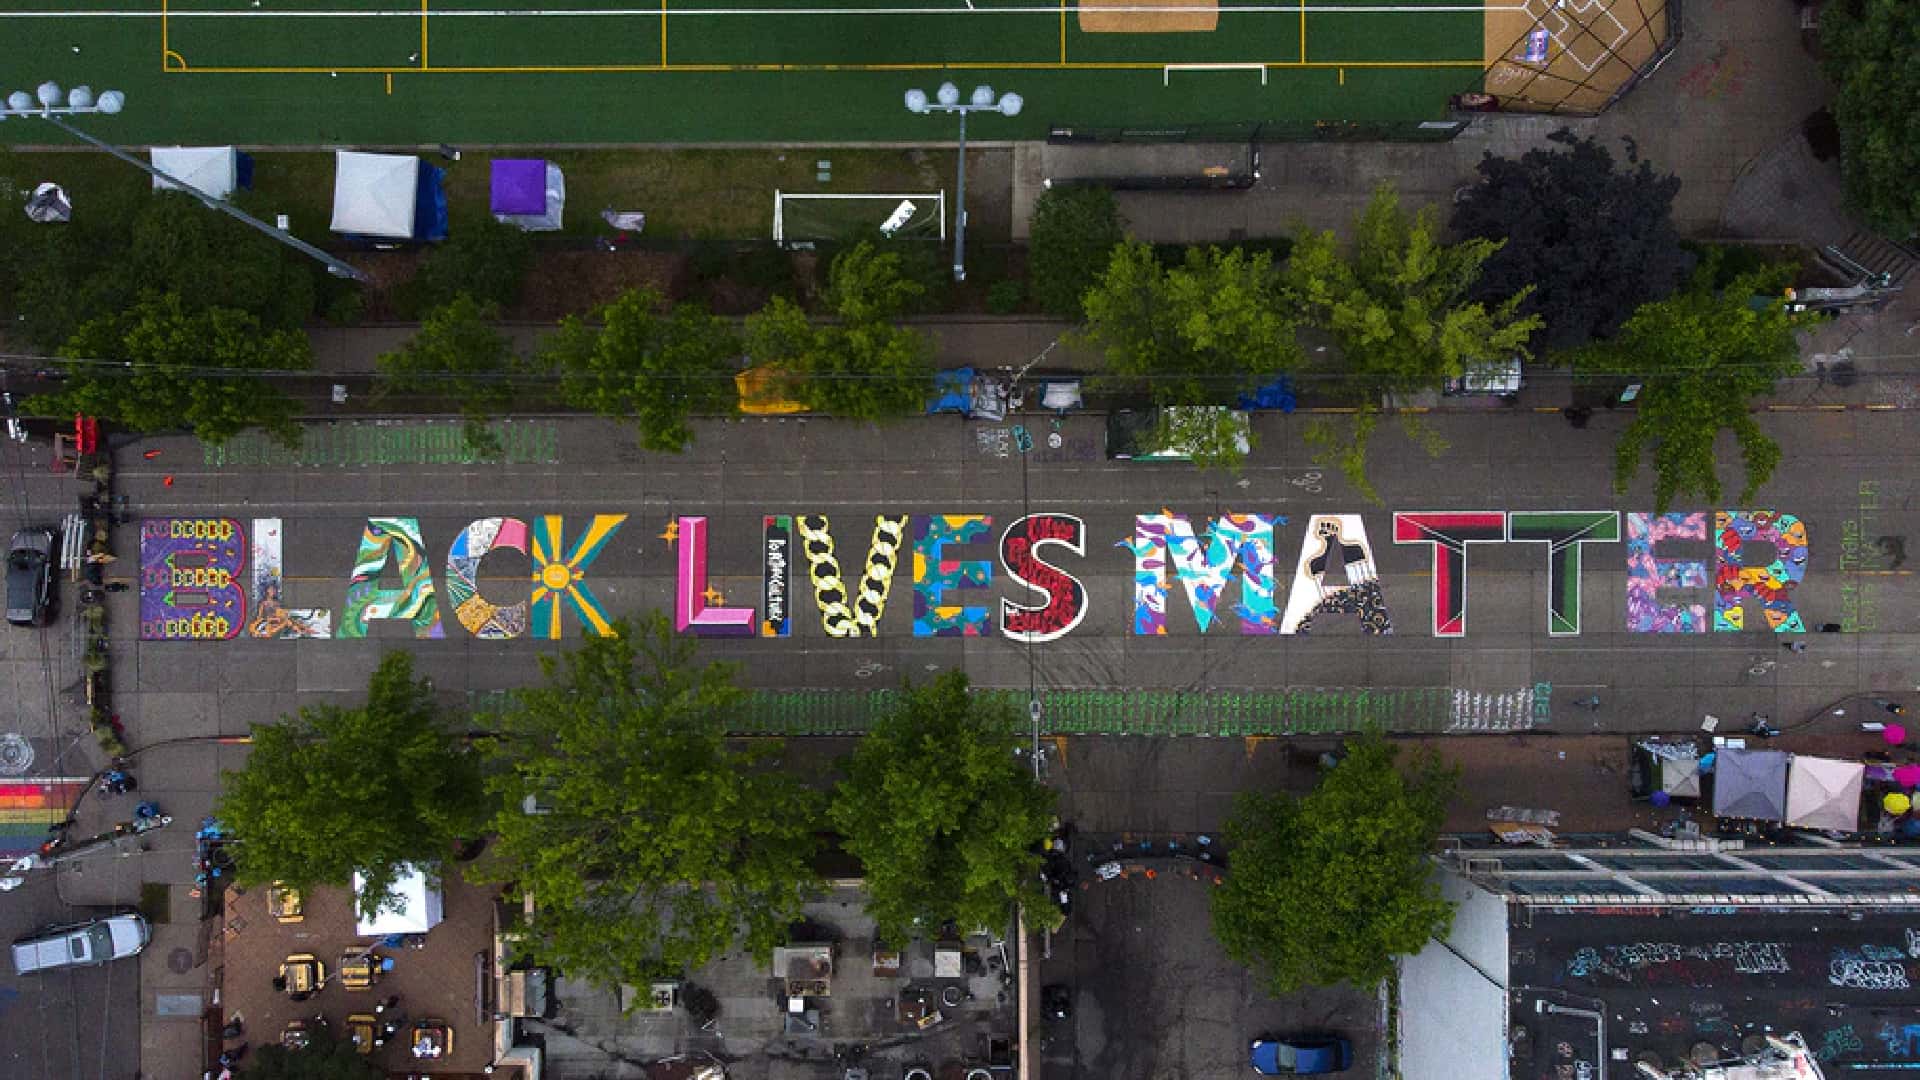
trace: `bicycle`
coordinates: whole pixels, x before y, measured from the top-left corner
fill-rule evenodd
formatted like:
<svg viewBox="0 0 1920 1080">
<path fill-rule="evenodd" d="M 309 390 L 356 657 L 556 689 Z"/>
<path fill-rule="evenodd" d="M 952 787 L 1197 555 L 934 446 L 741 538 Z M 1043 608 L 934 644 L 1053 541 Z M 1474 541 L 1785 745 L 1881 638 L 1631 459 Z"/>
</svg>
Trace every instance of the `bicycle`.
<svg viewBox="0 0 1920 1080">
<path fill-rule="evenodd" d="M 1322 473 L 1315 471 L 1309 471 L 1298 477 L 1290 477 L 1286 479 L 1287 483 L 1300 488 L 1307 493 L 1317 494 L 1323 491 L 1321 484 Z"/>
</svg>

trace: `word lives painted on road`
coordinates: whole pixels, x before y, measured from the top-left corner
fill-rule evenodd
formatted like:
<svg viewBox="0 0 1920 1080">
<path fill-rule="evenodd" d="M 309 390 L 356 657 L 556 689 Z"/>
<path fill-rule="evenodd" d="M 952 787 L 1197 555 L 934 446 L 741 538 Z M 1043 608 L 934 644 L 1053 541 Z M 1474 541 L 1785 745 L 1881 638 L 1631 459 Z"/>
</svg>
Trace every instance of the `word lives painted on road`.
<svg viewBox="0 0 1920 1080">
<path fill-rule="evenodd" d="M 899 579 L 912 611 L 893 622 L 917 637 L 1002 637 L 1031 644 L 1055 641 L 1079 629 L 1096 603 L 1129 603 L 1133 635 L 1220 632 L 1260 636 L 1306 636 L 1337 620 L 1369 636 L 1395 633 L 1394 588 L 1380 573 L 1375 542 L 1361 514 L 1315 513 L 1298 522 L 1277 514 L 1229 512 L 1198 519 L 1166 509 L 1135 516 L 1129 535 L 1095 539 L 1081 518 L 1067 513 L 911 513 L 835 516 L 802 512 L 761 514 L 757 565 L 709 567 L 714 525 L 703 515 L 675 515 L 659 535 L 671 549 L 676 629 L 697 636 L 790 638 L 811 622 L 828 638 L 879 637 Z M 141 530 L 141 632 L 144 639 L 363 638 L 378 624 L 400 625 L 417 638 L 560 639 L 572 623 L 584 634 L 608 634 L 613 622 L 592 588 L 593 567 L 629 515 L 479 517 L 448 536 L 427 536 L 414 516 L 368 516 L 354 545 L 331 567 L 299 567 L 303 607 L 288 592 L 281 518 L 186 517 L 147 519 Z M 1455 639 L 1468 634 L 1472 552 L 1509 551 L 1546 575 L 1537 625 L 1556 637 L 1582 633 L 1586 562 L 1625 545 L 1625 628 L 1636 633 L 1806 632 L 1793 598 L 1808 566 L 1808 530 L 1797 516 L 1768 509 L 1656 514 L 1594 511 L 1393 511 L 1386 533 L 1393 545 L 1422 549 L 1431 575 L 1397 587 L 1423 590 L 1430 635 Z M 1128 594 L 1096 598 L 1084 581 L 1118 576 L 1114 550 L 1132 564 Z M 525 566 L 522 586 L 480 574 L 483 560 L 505 554 L 491 564 Z M 752 581 L 735 603 L 714 583 Z M 310 582 L 345 570 L 336 592 Z"/>
</svg>

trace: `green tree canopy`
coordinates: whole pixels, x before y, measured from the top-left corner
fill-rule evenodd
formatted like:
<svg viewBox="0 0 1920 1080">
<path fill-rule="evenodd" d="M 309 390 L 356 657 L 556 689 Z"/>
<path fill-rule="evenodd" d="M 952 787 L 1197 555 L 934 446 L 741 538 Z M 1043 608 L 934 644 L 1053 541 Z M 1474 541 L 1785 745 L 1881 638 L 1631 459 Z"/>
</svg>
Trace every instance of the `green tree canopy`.
<svg viewBox="0 0 1920 1080">
<path fill-rule="evenodd" d="M 543 347 L 542 362 L 561 373 L 561 395 L 568 404 L 614 418 L 631 418 L 638 428 L 640 446 L 651 451 L 680 452 L 693 442 L 692 416 L 731 413 L 734 401 L 733 376 L 741 346 L 733 325 L 696 306 L 682 303 L 666 308 L 662 296 L 650 290 L 632 288 L 595 312 L 599 326 L 577 316 L 569 316 Z"/>
<path fill-rule="evenodd" d="M 1290 306 L 1281 290 L 1281 280 L 1267 252 L 1248 253 L 1240 249 L 1189 248 L 1183 265 L 1166 270 L 1148 244 L 1132 240 L 1113 248 L 1107 268 L 1084 297 L 1086 341 L 1104 351 L 1114 384 L 1144 392 L 1160 405 L 1226 404 L 1265 378 L 1296 368 L 1302 359 Z"/>
<path fill-rule="evenodd" d="M 1123 222 L 1112 192 L 1105 187 L 1058 187 L 1044 191 L 1034 203 L 1028 245 L 1028 267 L 1033 297 L 1045 311 L 1078 321 L 1084 316 L 1082 299 L 1107 269 L 1114 248 L 1125 240 Z"/>
<path fill-rule="evenodd" d="M 1390 973 L 1394 956 L 1419 951 L 1431 937 L 1446 935 L 1453 915 L 1428 858 L 1457 777 L 1426 750 L 1414 756 L 1405 769 L 1396 767 L 1397 748 L 1374 735 L 1349 741 L 1346 757 L 1307 795 L 1242 793 L 1226 831 L 1230 845 L 1230 872 L 1211 900 L 1214 934 L 1232 958 L 1257 970 L 1273 994 L 1290 993 L 1305 987 L 1346 982 L 1369 989 Z"/>
<path fill-rule="evenodd" d="M 311 365 L 311 347 L 301 331 L 268 329 L 255 316 L 229 308 L 194 308 L 177 293 L 146 297 L 128 309 L 95 318 L 82 326 L 59 352 L 62 357 L 87 362 L 70 365 L 61 391 L 28 399 L 26 409 L 41 415 L 61 416 L 84 412 L 137 432 L 166 432 L 186 427 L 203 440 L 217 444 L 250 427 L 261 427 L 289 445 L 298 445 L 297 403 L 287 396 L 271 373 L 307 370 Z"/>
<path fill-rule="evenodd" d="M 747 351 L 754 363 L 774 366 L 789 377 L 788 390 L 811 410 L 851 419 L 882 420 L 921 413 L 931 396 L 933 383 L 932 347 L 923 334 L 892 321 L 910 309 L 925 292 L 925 285 L 903 275 L 900 256 L 864 241 L 835 257 L 822 300 L 837 321 L 813 323 L 800 308 L 784 297 L 776 297 L 763 309 L 746 320 Z"/>
<path fill-rule="evenodd" d="M 1640 304 L 1668 296 L 1685 282 L 1694 258 L 1684 249 L 1672 219 L 1672 203 L 1681 186 L 1677 176 L 1656 174 L 1651 165 L 1629 154 L 1629 169 L 1619 170 L 1610 152 L 1591 138 L 1576 138 L 1564 129 L 1548 136 L 1563 149 L 1536 148 L 1515 159 L 1486 155 L 1478 166 L 1480 178 L 1453 207 L 1452 228 L 1457 235 L 1498 242 L 1500 246 L 1485 262 L 1470 298 L 1496 305 L 1525 293 L 1519 312 L 1545 320 L 1536 344 L 1543 349 L 1567 349 L 1613 334 Z"/>
<path fill-rule="evenodd" d="M 493 827 L 498 839 L 477 872 L 535 900 L 537 910 L 520 947 L 531 957 L 602 984 L 640 982 L 697 968 L 737 945 L 766 960 L 812 890 L 820 799 L 791 776 L 762 767 L 759 754 L 729 749 L 723 728 L 742 698 L 722 665 L 695 666 L 694 646 L 656 612 L 639 624 L 615 623 L 616 636 L 593 638 L 560 657 L 542 657 L 546 685 L 518 692 L 499 719 L 489 788 L 500 800 Z"/>
<path fill-rule="evenodd" d="M 178 295 L 184 311 L 195 313 L 216 308 L 244 311 L 270 330 L 298 330 L 315 307 L 315 266 L 305 258 L 179 192 L 150 192 L 143 179 L 135 190 L 90 201 L 71 223 L 51 227 L 27 222 L 12 194 L 0 202 L 0 211 L 20 217 L 0 227 L 0 285 L 12 280 L 11 304 L 26 335 L 41 348 L 56 349 L 70 340 L 83 324 L 125 311 L 145 294 L 164 289 Z"/>
<path fill-rule="evenodd" d="M 1298 239 L 1285 270 L 1284 279 L 1312 325 L 1328 333 L 1337 349 L 1328 371 L 1359 407 L 1358 419 L 1343 430 L 1323 423 L 1314 436 L 1323 459 L 1339 466 L 1351 485 L 1368 497 L 1378 499 L 1364 471 L 1376 414 L 1384 399 L 1440 390 L 1446 379 L 1461 376 L 1474 361 L 1495 362 L 1527 353 L 1526 342 L 1543 321 L 1518 313 L 1528 294 L 1525 289 L 1493 307 L 1469 300 L 1484 263 L 1500 249 L 1500 243 L 1479 237 L 1451 245 L 1443 243 L 1434 207 L 1408 216 L 1391 186 L 1381 185 L 1355 223 L 1353 244 L 1345 251 L 1332 232 L 1310 233 Z"/>
<path fill-rule="evenodd" d="M 1842 141 L 1841 165 L 1847 200 L 1852 207 L 1881 228 L 1906 236 L 1920 229 L 1920 95 L 1920 7 L 1909 0 L 1829 0 L 1821 7 L 1819 31 L 1824 67 L 1837 92 L 1833 108 Z"/>
<path fill-rule="evenodd" d="M 1758 297 L 1777 296 L 1783 282 L 1779 272 L 1744 275 L 1722 290 L 1712 287 L 1713 266 L 1704 263 L 1687 291 L 1642 307 L 1614 339 L 1577 352 L 1573 360 L 1576 372 L 1599 379 L 1640 382 L 1634 417 L 1616 446 L 1615 487 L 1623 495 L 1639 471 L 1643 454 L 1652 454 L 1656 511 L 1665 512 L 1677 495 L 1697 496 L 1715 506 L 1722 495 L 1715 446 L 1722 431 L 1731 431 L 1744 459 L 1746 482 L 1738 499 L 1750 501 L 1771 475 L 1782 455 L 1779 446 L 1761 430 L 1750 411 L 1753 398 L 1770 391 L 1778 380 L 1803 371 L 1793 331 L 1794 321 L 1778 300 L 1756 302 Z"/>
<path fill-rule="evenodd" d="M 368 916 L 382 908 L 404 866 L 435 864 L 451 855 L 457 842 L 477 836 L 487 810 L 476 756 L 435 701 L 427 681 L 415 679 L 409 653 L 386 653 L 371 676 L 366 704 L 356 707 L 310 706 L 276 724 L 254 724 L 252 749 L 242 770 L 225 772 L 216 814 L 236 835 L 238 881 L 252 887 L 279 880 L 297 888 L 324 886 L 349 887 L 356 871 L 366 879 L 359 907 Z"/>
<path fill-rule="evenodd" d="M 373 1063 L 370 1057 L 359 1053 L 349 1039 L 334 1039 L 319 1035 L 308 1047 L 293 1049 L 274 1043 L 260 1045 L 249 1054 L 238 1073 L 242 1080 L 383 1080 L 388 1075 L 385 1069 Z"/>
<path fill-rule="evenodd" d="M 492 324 L 498 311 L 463 293 L 450 302 L 429 312 L 416 334 L 395 351 L 382 354 L 376 360 L 382 393 L 421 395 L 456 402 L 466 422 L 466 437 L 477 449 L 498 451 L 498 440 L 486 424 L 491 417 L 514 406 L 521 394 L 515 379 L 522 365 L 509 339 Z"/>
<path fill-rule="evenodd" d="M 968 695 L 966 675 L 950 670 L 926 685 L 906 690 L 861 741 L 846 763 L 847 779 L 837 788 L 830 815 L 848 850 L 865 869 L 868 909 L 883 936 L 896 943 L 932 933 L 949 920 L 965 928 L 1005 926 L 1013 903 L 1046 904 L 1039 882 L 1039 846 L 1050 831 L 1054 794 L 1035 779 L 1027 762 L 1014 753 L 1019 741 L 1011 734 L 1021 718 L 1009 707 L 988 705 Z"/>
<path fill-rule="evenodd" d="M 446 240 L 430 248 L 421 260 L 415 274 L 398 289 L 397 302 L 408 313 L 425 312 L 445 305 L 462 295 L 470 296 L 482 305 L 505 309 L 517 302 L 534 254 L 531 237 L 524 231 L 487 215 L 454 223 Z"/>
</svg>

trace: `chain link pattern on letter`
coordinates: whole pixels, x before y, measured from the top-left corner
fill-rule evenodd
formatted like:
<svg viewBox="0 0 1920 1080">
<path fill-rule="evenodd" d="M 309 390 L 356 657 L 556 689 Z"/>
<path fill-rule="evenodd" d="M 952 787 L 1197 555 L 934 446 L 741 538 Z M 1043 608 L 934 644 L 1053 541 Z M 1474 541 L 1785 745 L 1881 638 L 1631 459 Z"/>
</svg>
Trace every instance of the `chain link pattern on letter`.
<svg viewBox="0 0 1920 1080">
<path fill-rule="evenodd" d="M 833 637 L 878 636 L 878 621 L 883 613 L 898 563 L 898 550 L 911 515 L 878 515 L 857 600 L 849 604 L 851 597 L 842 577 L 827 517 L 820 515 L 799 515 L 795 521 L 825 632 Z"/>
</svg>

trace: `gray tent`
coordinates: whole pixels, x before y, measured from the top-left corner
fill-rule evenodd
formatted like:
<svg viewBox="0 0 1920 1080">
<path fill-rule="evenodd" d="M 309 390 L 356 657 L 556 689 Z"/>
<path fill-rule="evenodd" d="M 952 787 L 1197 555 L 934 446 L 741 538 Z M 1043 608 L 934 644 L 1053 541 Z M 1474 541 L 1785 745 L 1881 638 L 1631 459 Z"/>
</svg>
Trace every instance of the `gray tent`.
<svg viewBox="0 0 1920 1080">
<path fill-rule="evenodd" d="M 1716 755 L 1713 812 L 1717 816 L 1779 822 L 1784 819 L 1789 754 L 1777 751 L 1737 749 L 1723 746 Z"/>
</svg>

